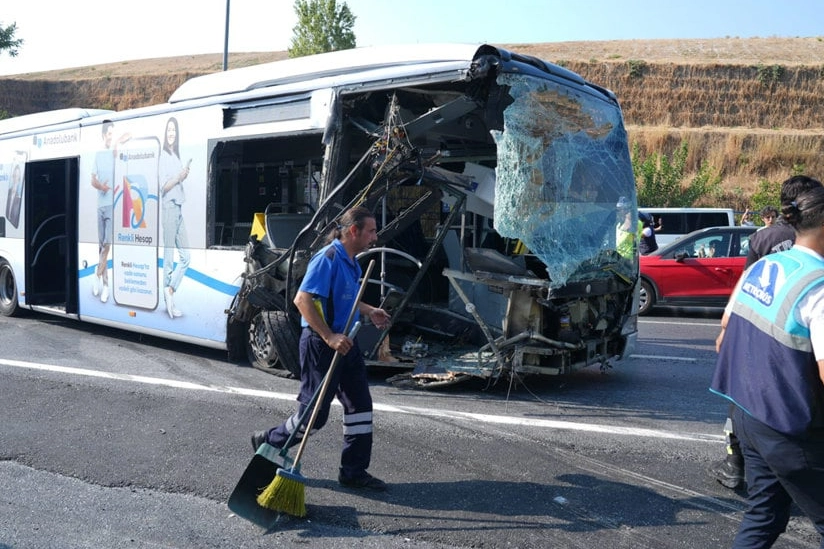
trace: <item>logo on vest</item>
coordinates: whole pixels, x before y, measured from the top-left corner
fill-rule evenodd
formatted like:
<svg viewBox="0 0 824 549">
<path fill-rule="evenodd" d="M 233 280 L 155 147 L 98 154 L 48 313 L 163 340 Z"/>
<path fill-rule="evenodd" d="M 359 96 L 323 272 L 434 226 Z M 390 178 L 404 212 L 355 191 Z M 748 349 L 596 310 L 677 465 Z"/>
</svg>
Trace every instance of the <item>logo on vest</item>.
<svg viewBox="0 0 824 549">
<path fill-rule="evenodd" d="M 748 274 L 742 285 L 741 291 L 755 299 L 765 306 L 770 306 L 774 300 L 776 287 L 776 280 L 778 276 L 779 266 L 775 263 L 771 261 L 762 261 L 755 264 Z"/>
</svg>

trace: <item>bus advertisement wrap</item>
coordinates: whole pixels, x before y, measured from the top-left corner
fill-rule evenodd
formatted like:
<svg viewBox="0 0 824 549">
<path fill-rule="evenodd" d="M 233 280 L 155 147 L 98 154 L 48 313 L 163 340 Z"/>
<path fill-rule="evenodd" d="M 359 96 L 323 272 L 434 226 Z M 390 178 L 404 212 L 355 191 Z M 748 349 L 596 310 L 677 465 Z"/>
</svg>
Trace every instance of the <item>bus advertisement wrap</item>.
<svg viewBox="0 0 824 549">
<path fill-rule="evenodd" d="M 159 302 L 157 252 L 159 228 L 158 195 L 158 164 L 160 145 L 156 138 L 130 139 L 118 152 L 115 167 L 115 181 L 120 183 L 114 190 L 112 259 L 113 293 L 115 301 L 118 305 L 130 306 L 154 310 Z"/>
</svg>

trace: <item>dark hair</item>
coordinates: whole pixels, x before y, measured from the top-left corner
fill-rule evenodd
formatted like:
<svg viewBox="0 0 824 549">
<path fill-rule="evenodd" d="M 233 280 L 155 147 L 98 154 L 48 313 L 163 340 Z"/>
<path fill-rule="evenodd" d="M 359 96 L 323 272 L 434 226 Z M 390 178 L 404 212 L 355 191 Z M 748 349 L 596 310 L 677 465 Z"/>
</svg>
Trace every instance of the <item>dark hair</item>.
<svg viewBox="0 0 824 549">
<path fill-rule="evenodd" d="M 778 215 L 778 209 L 773 206 L 766 206 L 761 210 L 760 214 L 762 218 L 770 216 L 777 217 Z"/>
<path fill-rule="evenodd" d="M 345 212 L 339 219 L 332 232 L 329 240 L 340 239 L 345 230 L 354 225 L 359 229 L 363 229 L 365 224 L 366 219 L 374 218 L 374 215 L 371 211 L 364 207 L 356 206 Z"/>
<path fill-rule="evenodd" d="M 816 187 L 799 195 L 796 199 L 787 204 L 782 204 L 782 215 L 787 222 L 799 233 L 824 225 L 824 187 Z"/>
<path fill-rule="evenodd" d="M 795 200 L 801 194 L 809 190 L 822 187 L 822 183 L 816 179 L 803 175 L 796 175 L 782 182 L 780 193 L 780 198 L 783 212 L 783 206 Z"/>
<path fill-rule="evenodd" d="M 162 148 L 170 154 L 180 159 L 179 150 L 179 144 L 180 138 L 179 125 L 177 119 L 174 117 L 170 117 L 164 126 L 162 141 L 163 145 Z M 174 125 L 175 131 L 175 140 L 171 148 L 168 143 L 167 136 L 168 128 L 170 123 Z"/>
</svg>

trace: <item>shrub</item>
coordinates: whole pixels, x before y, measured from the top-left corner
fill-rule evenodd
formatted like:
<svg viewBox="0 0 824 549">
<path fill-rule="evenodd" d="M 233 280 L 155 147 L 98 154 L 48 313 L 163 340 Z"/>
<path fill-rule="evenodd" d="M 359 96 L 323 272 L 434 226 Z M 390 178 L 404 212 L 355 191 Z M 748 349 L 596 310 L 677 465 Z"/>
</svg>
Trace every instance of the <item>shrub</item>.
<svg viewBox="0 0 824 549">
<path fill-rule="evenodd" d="M 756 191 L 752 195 L 750 201 L 750 209 L 757 213 L 767 205 L 779 208 L 780 204 L 780 193 L 781 183 L 777 182 L 773 182 L 766 179 L 761 179 L 758 183 Z"/>
<path fill-rule="evenodd" d="M 761 84 L 768 87 L 772 87 L 780 81 L 784 73 L 784 67 L 778 64 L 767 66 L 760 64 L 756 67 L 757 74 L 757 78 Z"/>
<path fill-rule="evenodd" d="M 688 146 L 686 141 L 682 141 L 680 145 L 674 152 L 671 159 L 663 154 L 655 152 L 643 159 L 640 158 L 640 146 L 634 141 L 632 148 L 632 165 L 635 178 L 639 206 L 650 207 L 688 207 L 697 205 L 703 201 L 710 201 L 719 196 L 721 189 L 721 176 L 706 162 L 702 163 L 689 182 L 684 184 L 686 162 L 688 155 Z"/>
<path fill-rule="evenodd" d="M 628 74 L 630 78 L 637 78 L 642 77 L 645 69 L 647 65 L 645 61 L 641 60 L 636 60 L 628 60 L 627 63 L 629 70 Z"/>
</svg>

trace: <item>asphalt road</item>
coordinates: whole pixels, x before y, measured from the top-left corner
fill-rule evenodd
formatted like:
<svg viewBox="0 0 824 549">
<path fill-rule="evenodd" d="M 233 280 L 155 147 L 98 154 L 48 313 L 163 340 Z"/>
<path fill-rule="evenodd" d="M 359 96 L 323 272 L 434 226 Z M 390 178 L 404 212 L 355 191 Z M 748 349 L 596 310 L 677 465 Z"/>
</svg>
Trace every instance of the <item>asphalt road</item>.
<svg viewBox="0 0 824 549">
<path fill-rule="evenodd" d="M 706 466 L 723 456 L 722 426 L 727 406 L 706 390 L 714 363 L 713 345 L 720 315 L 671 310 L 642 319 L 636 356 L 603 372 L 593 368 L 562 378 L 491 387 L 478 383 L 436 391 L 405 390 L 384 382 L 393 372 L 372 372 L 375 413 L 375 444 L 371 472 L 391 484 L 385 494 L 366 494 L 340 488 L 335 481 L 341 441 L 340 408 L 334 407 L 328 426 L 310 440 L 301 471 L 306 477 L 307 519 L 284 516 L 265 530 L 233 514 L 225 503 L 252 454 L 248 436 L 255 430 L 274 425 L 292 412 L 297 383 L 225 361 L 224 353 L 39 315 L 0 320 L 2 347 L 0 354 L 0 548 L 107 548 L 406 547 L 541 548 L 552 547 L 701 548 L 730 546 L 744 507 L 743 494 L 723 488 L 706 475 Z M 818 547 L 818 538 L 807 518 L 796 515 L 776 548 Z"/>
</svg>

